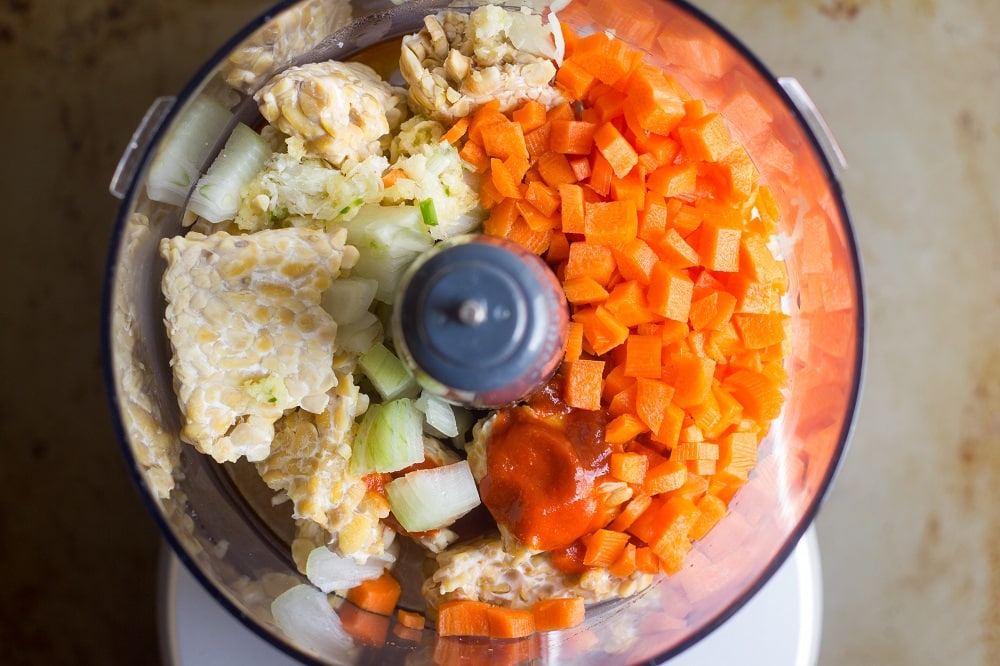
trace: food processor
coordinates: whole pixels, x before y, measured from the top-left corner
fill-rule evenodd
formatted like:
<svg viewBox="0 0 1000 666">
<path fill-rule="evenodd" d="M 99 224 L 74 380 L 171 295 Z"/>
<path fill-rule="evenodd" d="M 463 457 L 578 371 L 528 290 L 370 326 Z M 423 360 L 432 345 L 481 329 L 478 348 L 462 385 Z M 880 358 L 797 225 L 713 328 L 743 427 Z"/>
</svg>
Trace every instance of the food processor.
<svg viewBox="0 0 1000 666">
<path fill-rule="evenodd" d="M 160 279 L 165 266 L 157 251 L 160 239 L 181 234 L 188 223 L 183 207 L 150 199 L 146 182 L 166 139 L 200 98 L 211 97 L 230 112 L 223 129 L 207 145 L 194 175 L 203 173 L 240 123 L 256 127 L 261 120 L 250 94 L 272 75 L 293 64 L 331 59 L 364 61 L 393 78 L 399 37 L 418 30 L 425 15 L 447 9 L 469 11 L 483 2 L 305 0 L 281 3 L 251 22 L 218 51 L 177 96 L 156 100 L 140 124 L 114 176 L 110 191 L 122 201 L 109 258 L 104 307 L 104 340 L 108 391 L 117 429 L 135 483 L 168 544 L 163 581 L 165 641 L 169 657 L 183 660 L 205 658 L 220 647 L 231 657 L 248 642 L 268 644 L 277 664 L 289 659 L 310 663 L 433 663 L 446 653 L 473 663 L 516 663 L 521 656 L 539 663 L 616 664 L 678 663 L 713 646 L 710 638 L 732 629 L 760 603 L 759 617 L 772 617 L 781 607 L 797 621 L 782 631 L 786 641 L 767 641 L 766 647 L 787 648 L 799 664 L 815 658 L 819 612 L 818 560 L 809 530 L 848 444 L 862 375 L 864 312 L 859 258 L 837 174 L 844 160 L 821 117 L 797 81 L 776 78 L 724 28 L 684 1 L 618 0 L 510 3 L 540 12 L 556 11 L 559 19 L 582 35 L 607 30 L 637 49 L 723 116 L 771 189 L 780 217 L 777 243 L 788 273 L 789 356 L 787 397 L 781 412 L 760 448 L 757 469 L 731 503 L 727 517 L 693 548 L 681 572 L 660 579 L 642 595 L 593 606 L 579 627 L 537 635 L 526 641 L 468 640 L 440 637 L 429 627 L 412 641 L 390 639 L 379 645 L 357 645 L 343 653 L 319 654 L 297 643 L 275 624 L 270 605 L 282 592 L 305 580 L 288 556 L 292 537 L 287 513 L 243 464 L 219 465 L 179 441 L 180 418 L 172 382 Z M 442 364 L 422 360 L 420 339 L 409 352 L 414 367 L 429 366 L 425 385 L 440 384 L 440 394 L 475 405 L 501 404 L 508 396 L 489 396 L 521 382 L 518 394 L 549 376 L 565 314 L 542 306 L 544 316 L 522 362 L 494 364 L 513 373 L 493 386 L 461 386 L 461 372 L 432 379 Z M 440 339 L 433 331 L 423 341 L 449 340 L 482 326 L 492 312 L 476 299 L 450 302 Z M 416 301 L 446 295 L 448 283 L 431 276 L 414 281 Z M 397 320 L 405 328 L 414 321 L 404 298 Z M 233 634 L 203 629 L 224 626 L 227 618 L 236 622 Z M 533 294 L 546 291 L 541 281 L 526 290 Z M 393 619 L 385 618 L 387 636 L 392 636 Z M 758 621 L 748 633 L 760 634 Z"/>
</svg>

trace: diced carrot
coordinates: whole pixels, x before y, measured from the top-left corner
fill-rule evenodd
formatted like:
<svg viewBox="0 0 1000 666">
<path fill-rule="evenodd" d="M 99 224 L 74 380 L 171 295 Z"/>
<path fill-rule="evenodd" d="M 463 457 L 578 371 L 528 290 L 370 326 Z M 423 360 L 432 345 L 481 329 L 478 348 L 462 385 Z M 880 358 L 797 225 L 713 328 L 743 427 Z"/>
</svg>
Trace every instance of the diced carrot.
<svg viewBox="0 0 1000 666">
<path fill-rule="evenodd" d="M 683 164 L 666 164 L 658 168 L 649 175 L 646 181 L 648 188 L 666 197 L 692 197 L 697 191 L 697 167 L 692 162 Z"/>
<path fill-rule="evenodd" d="M 631 384 L 613 394 L 608 404 L 608 413 L 616 419 L 620 417 L 632 417 L 636 412 L 636 401 L 637 389 L 634 379 Z M 646 431 L 650 429 L 637 417 L 633 419 L 639 422 L 634 427 L 641 425 L 642 431 Z M 605 440 L 612 444 L 611 440 Z"/>
<path fill-rule="evenodd" d="M 526 200 L 521 200 L 517 202 L 518 210 L 521 216 L 531 229 L 536 232 L 553 230 L 560 226 L 559 219 L 557 215 L 547 215 L 540 211 L 533 205 Z"/>
<path fill-rule="evenodd" d="M 605 439 L 606 443 L 613 445 L 625 444 L 644 432 L 648 431 L 648 427 L 629 410 L 616 416 L 609 422 L 605 428 Z"/>
<path fill-rule="evenodd" d="M 662 569 L 668 573 L 674 573 L 680 569 L 685 555 L 690 549 L 691 543 L 688 535 L 699 514 L 696 505 L 687 498 L 679 497 L 672 497 L 660 503 L 655 503 L 634 522 L 629 531 L 648 544 L 660 560 Z"/>
<path fill-rule="evenodd" d="M 659 573 L 659 561 L 655 553 L 647 546 L 641 546 L 636 548 L 636 562 L 637 570 L 641 571 L 645 573 L 654 574 Z"/>
<path fill-rule="evenodd" d="M 620 513 L 609 523 L 608 529 L 619 531 L 627 531 L 636 518 L 648 509 L 652 502 L 652 498 L 649 494 L 639 493 L 626 502 Z M 648 471 L 648 459 L 640 454 L 631 452 L 630 455 L 638 455 L 647 461 L 645 466 Z"/>
<path fill-rule="evenodd" d="M 629 79 L 626 89 L 627 101 L 625 105 L 626 118 L 634 125 L 633 130 L 638 135 L 641 130 L 665 136 L 669 134 L 685 116 L 683 100 L 677 94 L 676 89 L 661 71 L 650 66 L 640 66 Z"/>
<path fill-rule="evenodd" d="M 503 639 L 520 638 L 532 635 L 536 631 L 535 618 L 530 610 L 511 608 L 490 604 L 486 612 L 490 637 Z"/>
<path fill-rule="evenodd" d="M 660 430 L 668 407 L 676 391 L 674 387 L 659 379 L 639 377 L 636 382 L 636 414 L 650 429 L 654 433 Z"/>
<path fill-rule="evenodd" d="M 652 247 L 642 239 L 638 237 L 612 247 L 618 269 L 625 280 L 635 280 L 645 285 L 649 283 L 653 267 L 660 258 Z"/>
<path fill-rule="evenodd" d="M 583 324 L 585 342 L 589 344 L 593 352 L 599 355 L 607 353 L 624 342 L 628 338 L 629 328 L 620 322 L 602 304 L 585 310 L 578 310 L 572 317 Z"/>
<path fill-rule="evenodd" d="M 550 240 L 550 244 L 545 256 L 546 261 L 550 266 L 559 264 L 568 260 L 569 250 L 569 240 L 564 232 L 560 230 L 554 230 Z"/>
<path fill-rule="evenodd" d="M 564 279 L 568 280 L 579 277 L 590 277 L 602 285 L 607 285 L 616 269 L 616 265 L 612 250 L 606 246 L 583 242 L 571 242 L 569 249 L 569 255 L 566 266 Z"/>
<path fill-rule="evenodd" d="M 563 280 L 563 289 L 569 302 L 575 305 L 601 302 L 607 299 L 608 295 L 608 291 L 599 283 L 591 277 L 586 276 Z"/>
<path fill-rule="evenodd" d="M 630 576 L 636 571 L 637 567 L 635 559 L 636 545 L 633 543 L 627 543 L 625 547 L 618 557 L 608 568 L 610 574 L 619 578 L 625 578 Z"/>
<path fill-rule="evenodd" d="M 560 208 L 562 231 L 566 233 L 583 234 L 585 229 L 584 222 L 584 195 L 582 186 L 572 183 L 563 183 L 556 186 L 560 203 Z"/>
<path fill-rule="evenodd" d="M 668 208 L 666 203 L 661 195 L 657 195 L 658 199 L 653 198 L 650 192 L 647 192 L 645 208 L 641 211 L 637 236 L 650 243 L 655 243 L 667 232 Z"/>
<path fill-rule="evenodd" d="M 683 461 L 668 460 L 649 469 L 644 482 L 644 492 L 653 495 L 665 493 L 680 488 L 686 479 L 689 471 Z"/>
<path fill-rule="evenodd" d="M 680 150 L 680 144 L 672 138 L 663 134 L 649 132 L 635 132 L 635 146 L 638 153 L 649 155 L 655 160 L 656 166 L 660 166 L 672 163 L 678 155 Z"/>
<path fill-rule="evenodd" d="M 549 216 L 555 215 L 559 208 L 560 201 L 556 190 L 542 182 L 534 181 L 528 184 L 525 193 L 525 200 L 530 203 L 544 215 Z"/>
<path fill-rule="evenodd" d="M 783 397 L 779 386 L 762 374 L 748 370 L 742 369 L 733 372 L 724 379 L 722 386 L 742 405 L 744 417 L 759 422 L 770 422 L 779 415 L 783 402 Z"/>
<path fill-rule="evenodd" d="M 692 330 L 699 331 L 704 329 L 711 330 L 717 330 L 727 323 L 733 315 L 736 302 L 736 298 L 726 291 L 715 290 L 702 297 L 692 301 L 689 318 Z"/>
<path fill-rule="evenodd" d="M 653 241 L 653 247 L 659 258 L 677 270 L 699 265 L 700 259 L 697 252 L 681 235 L 675 228 L 670 228 L 660 237 Z"/>
<path fill-rule="evenodd" d="M 700 228 L 701 232 L 700 241 L 698 252 L 702 266 L 714 271 L 733 272 L 739 270 L 740 243 L 742 232 L 739 226 L 717 218 L 706 218 Z"/>
<path fill-rule="evenodd" d="M 669 492 L 669 496 L 682 496 L 696 502 L 697 500 L 708 492 L 710 483 L 708 477 L 693 473 L 690 470 L 683 485 L 679 488 Z"/>
<path fill-rule="evenodd" d="M 632 377 L 659 378 L 661 374 L 661 360 L 662 344 L 659 336 L 630 334 L 625 344 L 626 353 L 625 368 L 625 374 Z"/>
<path fill-rule="evenodd" d="M 699 511 L 699 515 L 689 533 L 689 537 L 693 540 L 697 540 L 702 538 L 726 515 L 727 509 L 727 503 L 715 495 L 707 494 L 697 501 L 696 505 Z"/>
<path fill-rule="evenodd" d="M 614 452 L 610 455 L 609 462 L 609 471 L 612 477 L 625 482 L 638 485 L 643 483 L 648 467 L 648 461 L 646 457 L 634 452 Z"/>
<path fill-rule="evenodd" d="M 584 565 L 607 568 L 615 561 L 624 549 L 630 538 L 627 533 L 601 528 L 583 538 L 586 549 L 584 557 Z"/>
<path fill-rule="evenodd" d="M 584 156 L 572 157 L 568 158 L 572 170 L 578 182 L 582 182 L 588 180 L 591 176 L 591 165 L 588 157 Z"/>
<path fill-rule="evenodd" d="M 718 468 L 743 480 L 747 479 L 750 472 L 757 463 L 757 438 L 752 432 L 732 432 L 719 439 L 719 451 Z"/>
<path fill-rule="evenodd" d="M 525 145 L 530 159 L 534 161 L 544 154 L 550 151 L 550 146 L 549 139 L 551 131 L 551 125 L 548 121 L 525 134 Z"/>
<path fill-rule="evenodd" d="M 551 150 L 559 153 L 575 155 L 589 155 L 593 147 L 595 139 L 595 133 L 598 128 L 596 124 L 589 122 L 573 120 L 556 120 L 551 122 L 550 143 Z"/>
<path fill-rule="evenodd" d="M 781 343 L 785 338 L 785 324 L 787 316 L 779 311 L 762 314 L 743 313 L 733 315 L 733 322 L 739 334 L 744 346 L 748 349 L 763 349 Z"/>
<path fill-rule="evenodd" d="M 472 115 L 467 132 L 469 140 L 481 146 L 483 145 L 482 136 L 484 128 L 496 123 L 502 123 L 509 122 L 507 118 L 499 111 L 500 104 L 498 99 L 492 99 L 479 107 Z"/>
<path fill-rule="evenodd" d="M 627 243 L 636 237 L 638 226 L 637 209 L 632 201 L 608 201 L 596 203 L 585 203 L 584 212 L 584 233 L 587 241 L 591 243 L 610 245 Z"/>
<path fill-rule="evenodd" d="M 599 80 L 612 86 L 626 78 L 641 62 L 641 56 L 636 52 L 619 40 L 610 38 L 603 32 L 598 32 L 579 39 L 574 46 L 573 55 L 566 61 L 572 61 Z"/>
<path fill-rule="evenodd" d="M 378 648 L 385 644 L 388 637 L 391 618 L 363 609 L 352 603 L 343 603 L 336 611 L 343 629 L 358 643 L 365 646 Z"/>
<path fill-rule="evenodd" d="M 392 615 L 401 593 L 400 583 L 388 572 L 384 572 L 380 577 L 363 581 L 358 585 L 347 591 L 347 599 L 363 609 L 382 615 Z"/>
<path fill-rule="evenodd" d="M 594 152 L 591 157 L 591 174 L 588 184 L 591 189 L 602 197 L 607 197 L 610 192 L 612 180 L 614 176 L 614 171 L 611 165 L 605 157 L 599 152 Z"/>
<path fill-rule="evenodd" d="M 605 122 L 593 132 L 592 139 L 593 143 L 610 165 L 616 177 L 624 178 L 638 162 L 638 154 L 633 146 L 611 122 Z"/>
<path fill-rule="evenodd" d="M 476 172 L 481 173 L 485 172 L 489 167 L 489 157 L 481 145 L 470 140 L 466 142 L 459 151 L 459 155 L 463 161 L 473 167 Z"/>
<path fill-rule="evenodd" d="M 465 134 L 470 124 L 470 118 L 467 116 L 463 116 L 456 120 L 441 137 L 441 141 L 453 144 L 457 143 Z"/>
<path fill-rule="evenodd" d="M 544 104 L 534 100 L 528 100 L 518 108 L 511 113 L 512 120 L 520 124 L 522 131 L 525 135 L 543 125 L 547 119 L 547 109 Z"/>
<path fill-rule="evenodd" d="M 687 117 L 677 128 L 677 135 L 683 148 L 689 159 L 697 161 L 717 162 L 726 156 L 733 148 L 733 141 L 724 119 L 719 113 L 711 112 L 690 121 Z"/>
<path fill-rule="evenodd" d="M 684 442 L 677 445 L 671 452 L 670 458 L 681 461 L 698 460 L 718 460 L 719 456 L 719 445 L 712 442 L 698 441 L 696 442 Z"/>
<path fill-rule="evenodd" d="M 651 273 L 650 282 L 647 294 L 649 308 L 654 312 L 669 319 L 687 322 L 689 315 L 693 289 L 693 281 L 685 275 L 677 271 L 667 263 L 662 261 L 653 266 Z"/>
<path fill-rule="evenodd" d="M 595 76 L 590 72 L 586 70 L 575 60 L 567 58 L 556 72 L 555 83 L 572 98 L 578 100 L 583 100 L 595 82 Z"/>
<path fill-rule="evenodd" d="M 654 321 L 659 317 L 649 309 L 644 287 L 635 279 L 617 283 L 609 293 L 604 305 L 623 326 L 631 328 Z"/>
<path fill-rule="evenodd" d="M 564 355 L 564 362 L 572 362 L 578 360 L 581 356 L 582 352 L 583 334 L 583 326 L 579 322 L 571 321 L 568 324 Z"/>
<path fill-rule="evenodd" d="M 549 246 L 549 241 L 553 234 L 553 229 L 536 230 L 532 229 L 523 218 L 518 218 L 513 224 L 508 235 L 508 239 L 517 243 L 526 249 L 538 255 L 543 255 L 547 250 Z"/>
<path fill-rule="evenodd" d="M 585 547 L 579 539 L 567 546 L 550 551 L 551 560 L 554 566 L 561 572 L 571 575 L 578 574 L 584 572 L 587 568 L 583 563 L 583 558 Z"/>
<path fill-rule="evenodd" d="M 673 397 L 673 401 L 682 408 L 696 405 L 703 401 L 711 389 L 716 363 L 711 359 L 688 353 L 678 352 L 669 354 L 666 363 L 670 370 L 675 390 Z"/>
<path fill-rule="evenodd" d="M 531 611 L 534 616 L 536 631 L 548 631 L 568 629 L 580 625 L 585 619 L 585 605 L 583 597 L 569 597 L 551 598 L 538 600 L 531 606 Z"/>
<path fill-rule="evenodd" d="M 595 410 L 600 409 L 603 380 L 604 361 L 580 359 L 566 365 L 565 372 L 564 399 L 567 405 L 576 409 Z"/>
<path fill-rule="evenodd" d="M 516 179 L 505 162 L 498 158 L 492 157 L 489 163 L 490 179 L 492 183 L 501 196 L 508 198 L 518 199 L 522 198 L 519 182 L 520 179 Z"/>
<path fill-rule="evenodd" d="M 516 199 L 509 199 L 505 198 L 499 203 L 491 208 L 489 216 L 483 223 L 483 232 L 489 235 L 501 237 L 507 237 L 513 224 L 517 220 L 520 215 Z"/>
<path fill-rule="evenodd" d="M 420 613 L 399 608 L 397 612 L 397 621 L 403 626 L 411 629 L 422 630 L 425 626 L 425 616 Z"/>
<path fill-rule="evenodd" d="M 490 636 L 489 604 L 482 601 L 464 600 L 448 600 L 441 602 L 438 608 L 437 627 L 438 634 L 442 636 Z"/>
<path fill-rule="evenodd" d="M 562 184 L 578 182 L 576 176 L 565 154 L 551 152 L 547 152 L 538 157 L 536 164 L 540 175 L 546 184 L 552 187 L 557 187 Z"/>
</svg>

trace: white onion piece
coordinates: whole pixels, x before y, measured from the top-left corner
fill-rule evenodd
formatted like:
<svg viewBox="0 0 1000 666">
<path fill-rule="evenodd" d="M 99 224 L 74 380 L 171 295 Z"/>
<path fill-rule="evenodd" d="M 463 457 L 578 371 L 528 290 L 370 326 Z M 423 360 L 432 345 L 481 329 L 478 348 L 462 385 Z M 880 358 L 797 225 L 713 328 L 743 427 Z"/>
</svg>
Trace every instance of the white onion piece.
<svg viewBox="0 0 1000 666">
<path fill-rule="evenodd" d="M 362 564 L 352 558 L 344 557 L 322 546 L 311 551 L 307 558 L 306 575 L 312 584 L 325 593 L 350 589 L 364 581 L 377 578 L 391 565 L 395 558 L 388 554 L 383 557 L 370 557 Z"/>
<path fill-rule="evenodd" d="M 271 610 L 275 623 L 295 645 L 323 657 L 342 663 L 352 661 L 355 646 L 350 636 L 343 627 L 339 617 L 328 601 L 326 594 L 307 584 L 301 584 L 291 588 L 275 598 L 271 605 Z"/>
<path fill-rule="evenodd" d="M 419 398 L 413 403 L 425 415 L 425 423 L 433 430 L 432 434 L 448 437 L 456 437 L 459 433 L 455 412 L 451 404 L 439 397 L 426 391 L 422 391 Z"/>
<path fill-rule="evenodd" d="M 446 527 L 481 503 L 477 487 L 467 460 L 435 468 L 415 470 L 386 484 L 385 492 L 394 516 L 407 532 L 421 532 Z"/>
</svg>

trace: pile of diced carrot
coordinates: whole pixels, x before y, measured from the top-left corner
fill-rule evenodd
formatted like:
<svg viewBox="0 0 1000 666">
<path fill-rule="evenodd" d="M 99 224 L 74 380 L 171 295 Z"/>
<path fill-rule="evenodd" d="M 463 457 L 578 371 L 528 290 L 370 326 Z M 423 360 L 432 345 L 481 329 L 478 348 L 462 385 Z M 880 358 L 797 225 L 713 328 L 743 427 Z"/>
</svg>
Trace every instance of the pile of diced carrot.
<svg viewBox="0 0 1000 666">
<path fill-rule="evenodd" d="M 506 114 L 494 102 L 452 125 L 441 139 L 457 145 L 462 159 L 481 174 L 480 205 L 489 212 L 483 232 L 513 240 L 545 258 L 561 281 L 572 312 L 563 367 L 564 399 L 572 408 L 607 411 L 609 418 L 605 431 L 610 477 L 628 484 L 633 493 L 608 524 L 552 555 L 555 565 L 569 574 L 600 566 L 616 576 L 678 572 L 691 546 L 725 516 L 729 502 L 757 464 L 757 446 L 782 408 L 788 321 L 779 303 L 788 286 L 784 265 L 773 255 L 768 242 L 777 230 L 777 207 L 745 149 L 734 140 L 723 117 L 692 97 L 663 71 L 644 63 L 640 53 L 601 32 L 581 38 L 564 27 L 567 55 L 555 78 L 569 101 L 550 109 L 532 101 Z M 583 621 L 582 598 L 542 600 L 530 609 L 516 610 L 468 600 L 446 601 L 438 608 L 438 635 L 521 638 L 537 631 L 568 628 Z M 347 598 L 363 609 L 390 616 L 399 596 L 399 584 L 389 574 L 353 589 Z M 424 618 L 400 610 L 398 629 L 420 632 Z"/>
<path fill-rule="evenodd" d="M 550 109 L 532 101 L 507 114 L 491 103 L 451 128 L 444 138 L 460 147 L 461 157 L 481 174 L 481 205 L 490 212 L 483 232 L 513 240 L 545 258 L 560 278 L 572 312 L 563 368 L 565 399 L 572 407 L 609 412 L 605 438 L 610 451 L 610 475 L 630 485 L 633 495 L 609 524 L 553 558 L 567 572 L 598 565 L 623 578 L 636 571 L 676 573 L 691 545 L 725 515 L 729 502 L 756 464 L 758 445 L 782 407 L 788 320 L 779 303 L 788 286 L 784 267 L 768 246 L 777 229 L 776 205 L 745 149 L 733 138 L 723 117 L 689 95 L 662 70 L 644 63 L 640 53 L 601 32 L 581 38 L 566 29 L 567 56 L 555 79 L 569 101 Z"/>
</svg>

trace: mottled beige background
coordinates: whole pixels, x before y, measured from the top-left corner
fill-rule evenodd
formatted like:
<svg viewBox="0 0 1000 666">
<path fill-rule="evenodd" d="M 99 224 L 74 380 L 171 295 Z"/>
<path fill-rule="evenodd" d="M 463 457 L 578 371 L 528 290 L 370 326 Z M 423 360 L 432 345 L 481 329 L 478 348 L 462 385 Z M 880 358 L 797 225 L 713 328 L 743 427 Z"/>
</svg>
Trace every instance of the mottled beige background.
<svg viewBox="0 0 1000 666">
<path fill-rule="evenodd" d="M 843 145 L 850 167 L 843 178 L 865 264 L 870 322 L 867 376 L 854 442 L 817 525 L 824 566 L 824 630 L 820 665 L 1000 664 L 1000 296 L 1000 4 L 989 0 L 755 0 L 700 0 L 695 3 L 730 28 L 778 75 L 795 75 L 812 94 Z M 8 298 L 0 314 L 0 663 L 148 664 L 157 662 L 155 580 L 159 540 L 119 458 L 103 395 L 98 336 L 102 267 L 116 207 L 106 188 L 118 156 L 152 98 L 175 92 L 216 46 L 268 3 L 253 0 L 0 0 L 0 125 L 7 134 L 0 169 L 3 197 L 0 282 Z"/>
</svg>

